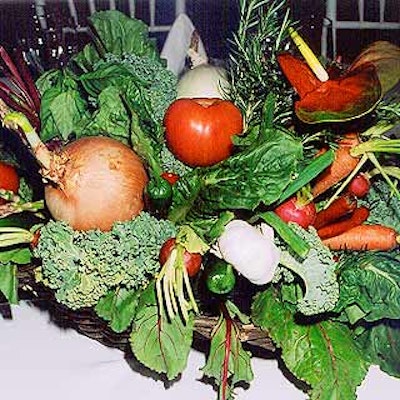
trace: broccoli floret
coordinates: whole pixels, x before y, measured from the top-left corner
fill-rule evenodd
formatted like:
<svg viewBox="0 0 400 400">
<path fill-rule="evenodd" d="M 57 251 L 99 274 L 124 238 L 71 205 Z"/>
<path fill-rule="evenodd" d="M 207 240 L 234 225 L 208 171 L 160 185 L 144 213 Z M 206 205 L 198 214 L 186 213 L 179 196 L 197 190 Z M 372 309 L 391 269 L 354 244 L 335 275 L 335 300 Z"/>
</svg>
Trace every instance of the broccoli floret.
<svg viewBox="0 0 400 400">
<path fill-rule="evenodd" d="M 275 276 L 274 280 L 289 278 L 291 284 L 292 275 L 282 270 L 286 268 L 297 275 L 304 281 L 305 291 L 303 298 L 299 299 L 297 303 L 297 308 L 300 313 L 308 316 L 328 312 L 333 310 L 339 298 L 339 286 L 336 271 L 336 264 L 329 249 L 324 246 L 316 233 L 315 229 L 309 228 L 308 232 L 296 225 L 293 227 L 299 235 L 305 239 L 310 246 L 311 249 L 304 260 L 299 261 L 285 250 L 281 254 L 280 263 L 281 265 Z"/>
<path fill-rule="evenodd" d="M 160 249 L 165 240 L 176 235 L 176 228 L 171 222 L 154 218 L 145 212 L 143 212 L 131 221 L 115 224 L 111 232 L 103 232 L 96 230 L 85 232 L 75 231 L 64 222 L 51 221 L 41 229 L 41 235 L 38 245 L 34 251 L 34 255 L 41 259 L 41 267 L 38 275 L 43 283 L 55 291 L 56 300 L 72 309 L 95 306 L 99 299 L 110 290 L 119 286 L 134 290 L 146 286 L 155 275 L 160 267 L 158 259 Z"/>
</svg>

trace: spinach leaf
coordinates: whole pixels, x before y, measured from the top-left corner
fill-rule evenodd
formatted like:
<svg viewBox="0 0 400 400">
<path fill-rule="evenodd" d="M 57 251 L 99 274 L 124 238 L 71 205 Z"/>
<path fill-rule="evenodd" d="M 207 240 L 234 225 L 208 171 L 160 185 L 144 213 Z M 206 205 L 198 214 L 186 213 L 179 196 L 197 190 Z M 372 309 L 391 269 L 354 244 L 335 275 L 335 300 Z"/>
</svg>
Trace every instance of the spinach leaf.
<svg viewBox="0 0 400 400">
<path fill-rule="evenodd" d="M 184 219 L 193 209 L 204 215 L 214 214 L 224 210 L 253 210 L 261 204 L 270 205 L 279 199 L 280 195 L 290 182 L 297 170 L 298 164 L 302 157 L 302 148 L 301 143 L 283 132 L 276 130 L 273 138 L 254 148 L 247 149 L 212 167 L 194 170 L 177 182 L 169 217 L 173 220 L 178 221 Z"/>
<path fill-rule="evenodd" d="M 159 58 L 155 41 L 149 38 L 148 32 L 148 28 L 145 23 L 137 19 L 132 19 L 125 14 L 116 10 L 98 12 L 89 18 L 89 22 L 94 38 L 93 43 L 86 45 L 82 52 L 76 55 L 72 60 L 84 71 L 91 71 L 95 63 L 106 53 L 111 53 L 119 56 L 125 53 L 130 54 L 135 54 L 139 56 L 147 56 L 155 59 Z"/>
</svg>

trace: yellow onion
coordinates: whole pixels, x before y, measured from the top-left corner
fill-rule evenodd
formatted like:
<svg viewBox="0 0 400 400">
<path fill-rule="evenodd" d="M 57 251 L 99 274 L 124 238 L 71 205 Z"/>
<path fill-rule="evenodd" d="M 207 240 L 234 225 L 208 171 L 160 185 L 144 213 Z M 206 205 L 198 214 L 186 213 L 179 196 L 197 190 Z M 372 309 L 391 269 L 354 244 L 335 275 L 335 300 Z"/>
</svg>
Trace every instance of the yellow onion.
<svg viewBox="0 0 400 400">
<path fill-rule="evenodd" d="M 68 144 L 63 150 L 62 156 L 66 159 L 63 172 L 56 185 L 50 183 L 45 186 L 45 201 L 52 216 L 57 220 L 64 220 L 76 230 L 82 230 L 99 229 L 105 231 L 110 230 L 115 222 L 129 220 L 140 213 L 144 207 L 143 196 L 144 189 L 147 183 L 147 176 L 143 164 L 137 155 L 127 146 L 113 139 L 99 136 L 85 137 Z"/>
</svg>

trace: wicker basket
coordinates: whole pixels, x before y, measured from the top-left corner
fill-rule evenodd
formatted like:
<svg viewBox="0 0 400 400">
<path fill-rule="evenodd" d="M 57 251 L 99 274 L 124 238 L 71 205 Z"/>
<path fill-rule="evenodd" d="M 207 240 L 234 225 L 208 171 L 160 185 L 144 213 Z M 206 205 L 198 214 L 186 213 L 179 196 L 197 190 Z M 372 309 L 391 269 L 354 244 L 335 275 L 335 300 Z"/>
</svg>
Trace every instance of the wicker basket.
<svg viewBox="0 0 400 400">
<path fill-rule="evenodd" d="M 35 282 L 33 270 L 32 266 L 19 267 L 18 274 L 20 298 L 30 302 L 40 308 L 48 311 L 51 319 L 54 323 L 63 328 L 71 328 L 79 333 L 97 341 L 106 346 L 116 348 L 129 353 L 129 332 L 117 333 L 110 329 L 105 321 L 98 317 L 94 310 L 89 308 L 78 310 L 72 310 L 57 302 L 52 291 L 43 285 Z M 250 350 L 256 351 L 263 349 L 274 352 L 275 348 L 267 333 L 251 324 L 247 325 L 238 323 L 240 335 L 240 340 L 248 346 Z M 204 342 L 209 340 L 213 329 L 217 322 L 218 318 L 214 316 L 198 315 L 195 321 L 195 328 L 194 343 Z M 3 309 L 7 303 L 0 303 Z"/>
</svg>

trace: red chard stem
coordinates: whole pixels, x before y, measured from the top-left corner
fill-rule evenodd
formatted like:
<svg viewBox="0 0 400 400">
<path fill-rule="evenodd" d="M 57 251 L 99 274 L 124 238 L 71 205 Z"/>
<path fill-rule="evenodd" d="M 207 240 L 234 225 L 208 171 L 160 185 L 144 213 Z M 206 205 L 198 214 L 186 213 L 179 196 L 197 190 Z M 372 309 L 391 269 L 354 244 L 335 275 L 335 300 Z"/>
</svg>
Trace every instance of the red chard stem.
<svg viewBox="0 0 400 400">
<path fill-rule="evenodd" d="M 14 79 L 18 86 L 21 90 L 27 93 L 28 91 L 24 82 L 16 66 L 7 52 L 3 46 L 0 46 L 0 56 L 4 63 L 8 69 L 11 75 Z"/>
</svg>

